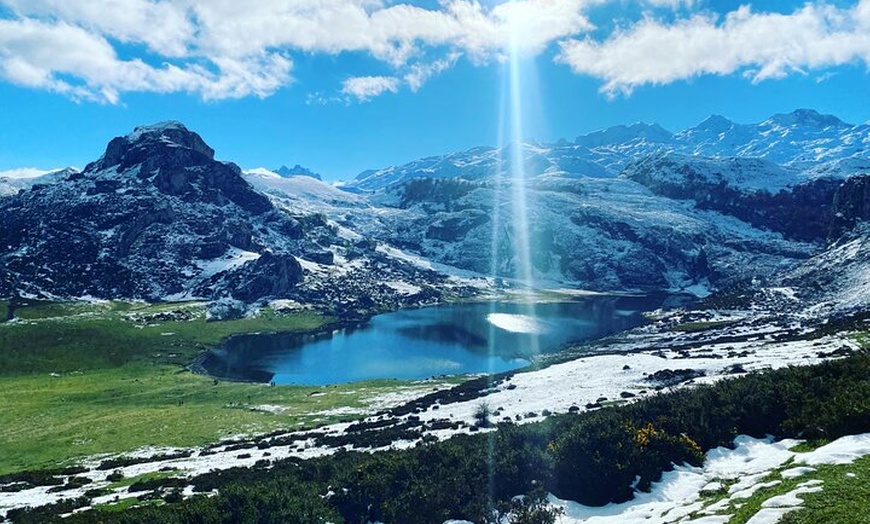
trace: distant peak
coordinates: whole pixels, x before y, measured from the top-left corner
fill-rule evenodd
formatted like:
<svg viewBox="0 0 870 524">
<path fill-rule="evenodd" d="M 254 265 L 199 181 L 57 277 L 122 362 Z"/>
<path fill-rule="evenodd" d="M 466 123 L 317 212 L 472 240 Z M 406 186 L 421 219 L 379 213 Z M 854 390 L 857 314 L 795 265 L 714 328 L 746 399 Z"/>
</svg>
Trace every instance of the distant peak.
<svg viewBox="0 0 870 524">
<path fill-rule="evenodd" d="M 734 122 L 728 119 L 721 115 L 713 114 L 700 123 L 696 128 L 711 129 L 725 129 L 729 128 L 734 125 Z"/>
<path fill-rule="evenodd" d="M 785 126 L 796 126 L 814 127 L 818 128 L 847 126 L 849 125 L 833 115 L 824 115 L 812 109 L 801 108 L 786 114 L 776 114 L 770 119 L 775 123 Z"/>
<path fill-rule="evenodd" d="M 309 169 L 298 164 L 289 169 L 285 164 L 273 171 L 282 177 L 287 178 L 293 176 L 306 176 L 314 178 L 318 180 L 322 180 L 321 175 Z"/>
<path fill-rule="evenodd" d="M 621 144 L 637 140 L 644 140 L 648 142 L 667 142 L 671 140 L 674 135 L 656 123 L 650 124 L 643 122 L 637 122 L 627 126 L 625 125 L 619 125 L 580 136 L 576 140 L 577 144 L 589 147 L 595 147 L 605 145 L 612 145 Z"/>
</svg>

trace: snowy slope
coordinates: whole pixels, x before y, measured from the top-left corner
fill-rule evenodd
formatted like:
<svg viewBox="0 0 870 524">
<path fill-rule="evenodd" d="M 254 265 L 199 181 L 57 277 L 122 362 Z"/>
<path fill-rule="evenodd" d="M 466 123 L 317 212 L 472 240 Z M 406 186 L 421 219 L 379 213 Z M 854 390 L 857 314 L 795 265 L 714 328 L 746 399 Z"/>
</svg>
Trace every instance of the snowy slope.
<svg viewBox="0 0 870 524">
<path fill-rule="evenodd" d="M 66 168 L 61 170 L 51 171 L 31 177 L 8 177 L 0 176 L 0 197 L 16 195 L 21 189 L 28 189 L 37 184 L 51 184 L 79 171 L 74 168 Z"/>
<path fill-rule="evenodd" d="M 870 306 L 870 225 L 862 224 L 851 234 L 827 250 L 801 264 L 798 268 L 786 274 L 782 280 L 783 284 L 801 289 L 803 301 L 815 305 L 805 311 L 808 315 L 821 317 L 866 311 Z"/>
<path fill-rule="evenodd" d="M 364 197 L 341 190 L 335 187 L 309 175 L 281 175 L 276 172 L 261 168 L 243 171 L 247 181 L 254 187 L 261 192 L 276 199 L 289 209 L 293 209 L 300 212 L 321 212 L 327 207 L 364 207 L 368 205 L 367 201 Z"/>
</svg>

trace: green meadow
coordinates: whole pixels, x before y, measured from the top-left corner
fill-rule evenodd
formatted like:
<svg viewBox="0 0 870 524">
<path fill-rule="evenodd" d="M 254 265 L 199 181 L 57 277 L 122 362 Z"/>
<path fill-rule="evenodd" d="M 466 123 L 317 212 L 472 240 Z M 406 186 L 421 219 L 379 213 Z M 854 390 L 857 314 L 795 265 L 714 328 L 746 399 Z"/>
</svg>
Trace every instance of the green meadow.
<svg viewBox="0 0 870 524">
<path fill-rule="evenodd" d="M 235 435 L 311 427 L 354 417 L 350 415 L 319 415 L 333 408 L 364 408 L 366 400 L 385 392 L 414 385 L 388 380 L 323 387 L 286 386 L 220 381 L 190 372 L 185 368 L 199 354 L 233 333 L 310 331 L 325 326 L 331 319 L 309 311 L 281 314 L 265 308 L 258 317 L 207 323 L 202 304 L 70 303 L 32 302 L 16 310 L 16 320 L 0 323 L 0 450 L 0 474 L 65 464 L 87 455 L 124 453 L 145 446 L 197 446 Z M 186 320 L 159 320 L 175 315 Z"/>
</svg>

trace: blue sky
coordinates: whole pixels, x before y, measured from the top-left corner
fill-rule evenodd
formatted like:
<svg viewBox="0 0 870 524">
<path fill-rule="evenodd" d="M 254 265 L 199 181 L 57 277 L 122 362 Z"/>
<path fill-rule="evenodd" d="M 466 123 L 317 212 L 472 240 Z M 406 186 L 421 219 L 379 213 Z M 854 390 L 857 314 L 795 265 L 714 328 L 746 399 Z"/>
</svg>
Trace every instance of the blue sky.
<svg viewBox="0 0 870 524">
<path fill-rule="evenodd" d="M 405 3 L 376 0 L 314 0 L 242 2 L 171 0 L 0 0 L 0 172 L 25 167 L 44 169 L 72 165 L 80 167 L 99 156 L 108 140 L 139 125 L 170 119 L 182 121 L 215 148 L 220 159 L 233 161 L 246 168 L 301 164 L 334 179 L 349 179 L 361 171 L 480 145 L 497 145 L 507 57 L 511 51 L 522 54 L 524 137 L 544 142 L 573 137 L 607 126 L 638 121 L 656 122 L 673 131 L 694 125 L 713 113 L 744 123 L 758 122 L 774 114 L 807 106 L 857 124 L 870 120 L 870 0 L 760 3 L 691 0 L 515 0 L 511 2 L 452 0 Z M 511 48 L 508 35 L 519 35 Z"/>
</svg>

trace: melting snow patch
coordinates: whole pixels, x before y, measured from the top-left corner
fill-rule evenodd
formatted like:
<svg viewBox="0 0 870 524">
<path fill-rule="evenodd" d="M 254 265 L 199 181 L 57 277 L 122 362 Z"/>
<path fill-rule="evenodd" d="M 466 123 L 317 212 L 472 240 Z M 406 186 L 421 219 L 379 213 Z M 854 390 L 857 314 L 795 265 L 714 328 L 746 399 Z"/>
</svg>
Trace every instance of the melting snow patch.
<svg viewBox="0 0 870 524">
<path fill-rule="evenodd" d="M 390 282 L 384 282 L 385 285 L 391 288 L 401 295 L 411 296 L 420 293 L 423 289 L 420 287 L 415 285 L 400 281 L 392 281 Z"/>
<path fill-rule="evenodd" d="M 239 267 L 249 261 L 256 260 L 262 256 L 257 253 L 245 251 L 235 248 L 231 248 L 223 256 L 210 260 L 205 260 L 195 261 L 200 270 L 198 278 L 202 279 L 206 279 L 218 273 L 225 271 L 230 271 Z"/>
<path fill-rule="evenodd" d="M 785 514 L 798 509 L 797 507 L 791 507 L 789 508 L 763 508 L 748 520 L 746 524 L 777 524 Z"/>
<path fill-rule="evenodd" d="M 795 462 L 812 466 L 824 464 L 849 464 L 861 457 L 870 454 L 870 433 L 843 437 L 813 451 L 796 456 Z"/>
<path fill-rule="evenodd" d="M 785 479 L 790 479 L 799 477 L 812 472 L 816 471 L 816 469 L 811 467 L 795 467 L 782 471 L 781 476 Z"/>
<path fill-rule="evenodd" d="M 651 493 L 637 493 L 633 500 L 619 504 L 610 504 L 600 507 L 590 507 L 549 496 L 551 505 L 565 510 L 559 524 L 661 524 L 679 521 L 708 524 L 728 523 L 731 515 L 708 515 L 692 520 L 681 520 L 694 513 L 722 512 L 729 508 L 729 503 L 748 490 L 756 491 L 761 488 L 776 485 L 781 481 L 759 482 L 793 457 L 799 462 L 810 458 L 815 463 L 847 463 L 870 453 L 870 433 L 861 435 L 844 437 L 811 453 L 802 454 L 789 451 L 797 442 L 793 440 L 774 442 L 741 436 L 735 440 L 735 449 L 717 448 L 707 453 L 707 461 L 703 467 L 678 466 L 673 471 L 664 473 L 661 481 L 653 484 Z M 802 483 L 789 493 L 771 498 L 762 504 L 762 509 L 747 522 L 755 524 L 775 524 L 784 515 L 799 508 L 803 503 L 799 495 L 822 491 L 821 480 L 812 480 Z M 742 480 L 731 487 L 731 498 L 706 507 L 701 503 L 699 492 L 712 486 L 717 486 L 721 479 L 738 479 Z M 788 473 L 800 469 L 812 471 L 812 468 L 791 468 Z"/>
</svg>

